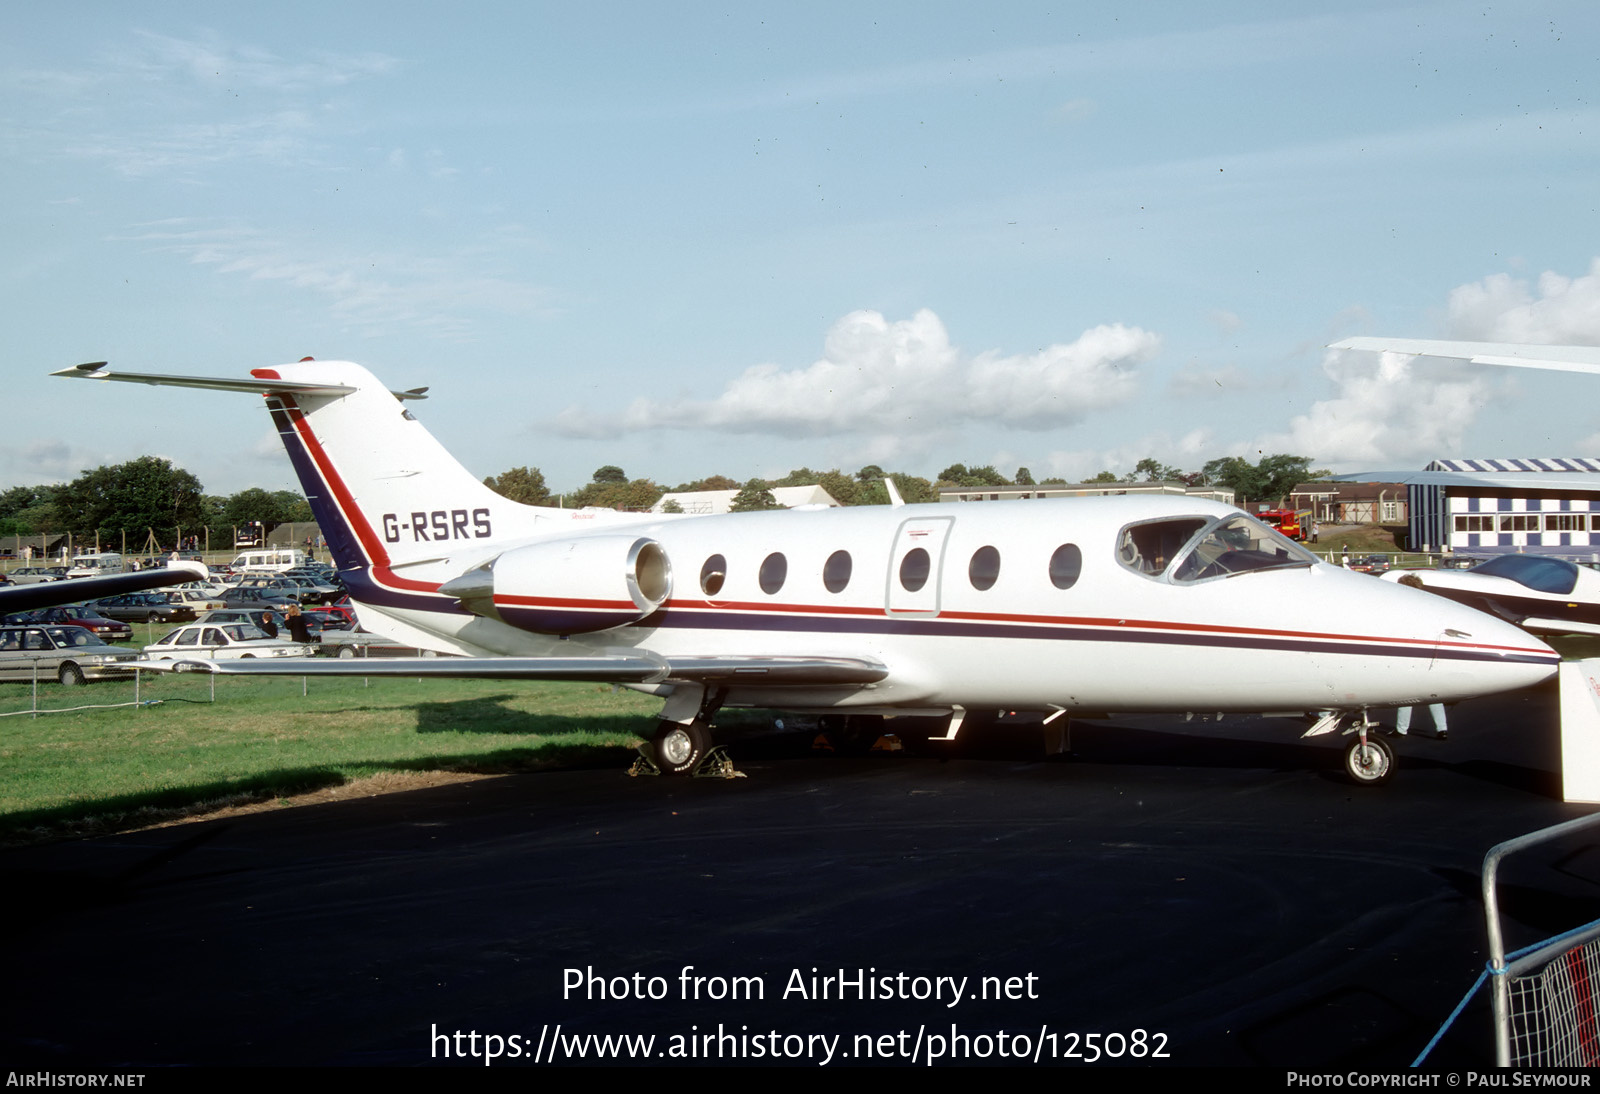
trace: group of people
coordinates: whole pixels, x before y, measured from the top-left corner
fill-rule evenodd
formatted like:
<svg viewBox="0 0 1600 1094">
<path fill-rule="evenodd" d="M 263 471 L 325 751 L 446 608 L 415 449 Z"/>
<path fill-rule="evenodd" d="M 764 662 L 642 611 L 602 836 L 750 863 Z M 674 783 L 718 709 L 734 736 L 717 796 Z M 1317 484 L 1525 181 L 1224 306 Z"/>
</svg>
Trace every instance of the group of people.
<svg viewBox="0 0 1600 1094">
<path fill-rule="evenodd" d="M 299 605 L 290 605 L 285 614 L 285 625 L 293 641 L 301 643 L 311 643 L 311 638 L 308 624 Z M 262 612 L 257 623 L 262 632 L 272 639 L 278 637 L 279 629 L 270 612 Z"/>
</svg>

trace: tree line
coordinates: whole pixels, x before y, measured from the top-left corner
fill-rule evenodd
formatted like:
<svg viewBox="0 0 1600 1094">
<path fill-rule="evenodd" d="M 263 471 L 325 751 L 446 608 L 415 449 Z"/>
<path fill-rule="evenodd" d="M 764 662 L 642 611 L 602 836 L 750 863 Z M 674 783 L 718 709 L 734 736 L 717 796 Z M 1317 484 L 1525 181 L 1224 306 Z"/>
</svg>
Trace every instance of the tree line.
<svg viewBox="0 0 1600 1094">
<path fill-rule="evenodd" d="M 906 503 L 937 501 L 941 488 L 967 488 L 1068 485 L 1067 479 L 1052 477 L 1036 481 L 1027 467 L 1020 467 L 1010 479 L 991 465 L 970 467 L 952 463 L 933 480 L 868 464 L 851 475 L 836 469 L 818 471 L 803 466 L 776 480 L 750 479 L 743 482 L 719 475 L 669 487 L 644 478 L 630 479 L 621 467 L 609 464 L 596 470 L 590 482 L 572 493 L 552 493 L 538 467 L 518 467 L 484 479 L 484 484 L 506 498 L 532 505 L 615 508 L 641 511 L 652 507 L 667 493 L 737 489 L 732 511 L 779 508 L 770 492 L 773 487 L 819 485 L 844 506 L 885 505 L 891 501 L 883 480 L 891 479 Z M 1174 481 L 1190 486 L 1220 486 L 1234 491 L 1243 502 L 1279 502 L 1298 484 L 1329 476 L 1327 470 L 1312 470 L 1307 457 L 1278 454 L 1265 457 L 1253 464 L 1239 456 L 1209 460 L 1199 471 L 1187 472 L 1152 458 L 1143 459 L 1125 476 L 1104 470 L 1086 482 L 1099 483 Z"/>
<path fill-rule="evenodd" d="M 280 523 L 313 520 L 308 501 L 297 491 L 249 488 L 227 496 L 207 495 L 196 476 L 159 457 L 150 456 L 87 471 L 69 483 L 40 486 L 17 486 L 0 493 L 0 535 L 62 535 L 107 540 L 152 532 L 160 543 L 174 543 L 178 534 L 230 536 L 234 528 L 260 523 L 269 531 Z M 992 466 L 952 464 L 930 479 L 869 464 L 852 473 L 801 467 L 778 479 L 740 481 L 721 474 L 668 487 L 644 478 L 630 479 L 621 467 L 609 464 L 596 470 L 589 484 L 561 496 L 550 491 L 539 468 L 519 467 L 485 479 L 484 484 L 504 497 L 529 504 L 646 510 L 665 494 L 705 490 L 736 490 L 735 511 L 778 507 L 770 492 L 773 487 L 819 485 L 844 506 L 885 505 L 891 501 L 883 480 L 890 479 L 906 503 L 935 502 L 942 487 L 965 488 L 1066 485 L 1064 478 L 1035 479 L 1025 466 L 1008 478 Z M 1327 476 L 1327 472 L 1311 470 L 1309 458 L 1279 454 L 1251 463 L 1238 456 L 1213 459 L 1196 472 L 1186 472 L 1148 457 L 1123 477 L 1104 470 L 1089 482 L 1181 481 L 1190 486 L 1218 485 L 1234 490 L 1245 502 L 1278 501 L 1298 483 Z"/>
<path fill-rule="evenodd" d="M 159 457 L 146 456 L 118 465 L 87 470 L 69 483 L 37 486 L 17 486 L 0 493 L 0 536 L 34 535 L 113 539 L 123 535 L 144 537 L 150 531 L 162 544 L 173 544 L 179 534 L 205 537 L 206 530 L 231 542 L 232 529 L 260 522 L 268 530 L 284 522 L 313 520 L 309 502 L 297 491 L 249 488 L 228 496 L 207 495 L 196 476 Z"/>
</svg>

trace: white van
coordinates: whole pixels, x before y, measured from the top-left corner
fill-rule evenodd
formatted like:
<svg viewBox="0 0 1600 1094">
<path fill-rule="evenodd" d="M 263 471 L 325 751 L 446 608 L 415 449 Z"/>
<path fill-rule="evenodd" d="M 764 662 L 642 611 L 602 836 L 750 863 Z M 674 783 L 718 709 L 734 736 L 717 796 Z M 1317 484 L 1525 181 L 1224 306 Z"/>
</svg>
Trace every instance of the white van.
<svg viewBox="0 0 1600 1094">
<path fill-rule="evenodd" d="M 270 571 L 283 572 L 306 563 L 308 558 L 304 550 L 297 548 L 292 549 L 268 549 L 246 550 L 237 555 L 230 565 L 230 569 L 235 572 L 246 571 Z"/>
<path fill-rule="evenodd" d="M 72 560 L 72 565 L 67 574 L 67 578 L 93 577 L 124 572 L 124 562 L 122 554 L 111 552 L 100 552 L 81 555 Z"/>
</svg>

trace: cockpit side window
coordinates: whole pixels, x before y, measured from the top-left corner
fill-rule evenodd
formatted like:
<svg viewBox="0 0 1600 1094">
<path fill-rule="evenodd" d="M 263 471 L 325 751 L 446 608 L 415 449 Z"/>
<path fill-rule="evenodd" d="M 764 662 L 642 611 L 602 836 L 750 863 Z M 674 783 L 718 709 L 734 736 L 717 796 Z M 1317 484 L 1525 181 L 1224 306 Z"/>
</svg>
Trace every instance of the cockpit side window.
<svg viewBox="0 0 1600 1094">
<path fill-rule="evenodd" d="M 1259 522 L 1242 514 L 1223 520 L 1208 528 L 1186 552 L 1173 571 L 1172 580 L 1176 582 L 1196 582 L 1265 570 L 1314 565 L 1318 560 L 1306 550 Z"/>
<path fill-rule="evenodd" d="M 1160 576 L 1193 535 L 1207 524 L 1207 519 L 1198 517 L 1186 517 L 1146 522 L 1125 527 L 1118 539 L 1117 557 L 1120 564 L 1127 568 L 1148 576 Z"/>
</svg>

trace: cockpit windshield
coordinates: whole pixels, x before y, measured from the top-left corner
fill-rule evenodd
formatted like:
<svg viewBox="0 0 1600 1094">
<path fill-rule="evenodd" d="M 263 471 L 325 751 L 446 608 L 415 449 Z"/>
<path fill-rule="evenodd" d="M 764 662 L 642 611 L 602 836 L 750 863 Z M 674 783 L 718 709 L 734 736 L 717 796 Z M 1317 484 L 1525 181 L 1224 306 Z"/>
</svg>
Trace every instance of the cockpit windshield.
<svg viewBox="0 0 1600 1094">
<path fill-rule="evenodd" d="M 1577 579 L 1577 568 L 1575 564 L 1561 559 L 1521 554 L 1506 554 L 1486 561 L 1473 568 L 1470 573 L 1503 578 L 1514 581 L 1536 591 L 1559 595 L 1571 594 Z"/>
<path fill-rule="evenodd" d="M 1189 583 L 1273 569 L 1310 566 L 1318 560 L 1311 553 L 1260 522 L 1240 512 L 1217 520 L 1203 517 L 1177 517 L 1129 525 L 1122 530 L 1117 546 L 1118 561 L 1125 567 L 1152 578 L 1169 574 L 1172 582 Z"/>
<path fill-rule="evenodd" d="M 1258 521 L 1243 514 L 1219 520 L 1188 544 L 1171 577 L 1174 582 L 1195 582 L 1268 570 L 1309 566 L 1319 561 L 1310 552 Z"/>
</svg>

